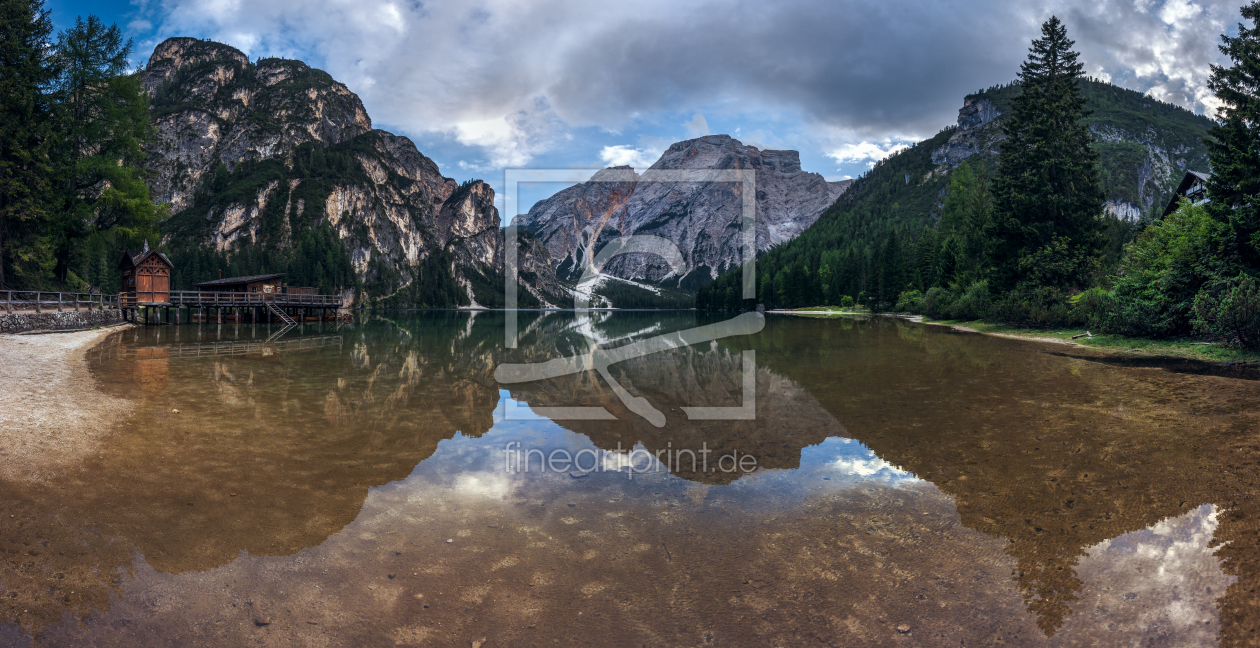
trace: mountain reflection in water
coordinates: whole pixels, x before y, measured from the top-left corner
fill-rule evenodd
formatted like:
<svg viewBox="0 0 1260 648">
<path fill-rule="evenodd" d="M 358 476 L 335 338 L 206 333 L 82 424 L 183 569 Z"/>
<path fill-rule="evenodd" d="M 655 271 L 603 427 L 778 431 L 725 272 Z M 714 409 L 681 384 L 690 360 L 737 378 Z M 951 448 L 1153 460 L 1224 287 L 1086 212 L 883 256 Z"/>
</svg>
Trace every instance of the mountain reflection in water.
<svg viewBox="0 0 1260 648">
<path fill-rule="evenodd" d="M 88 463 L 54 481 L 0 484 L 7 519 L 0 522 L 0 642 L 58 645 L 309 644 L 344 645 L 497 644 L 960 645 L 1248 644 L 1260 618 L 1252 588 L 1260 545 L 1253 502 L 1258 426 L 1255 382 L 1057 356 L 1043 345 L 962 334 L 893 320 L 769 318 L 761 332 L 626 360 L 609 368 L 616 382 L 666 415 L 661 428 L 630 411 L 596 371 L 504 386 L 493 377 L 502 363 L 538 363 L 583 352 L 593 338 L 610 347 L 717 321 L 691 313 L 523 314 L 519 349 L 502 348 L 503 314 L 378 312 L 337 330 L 307 326 L 270 342 L 267 327 L 188 326 L 133 329 L 113 335 L 90 358 L 101 389 L 137 400 L 137 411 Z M 589 473 L 505 470 L 505 447 L 612 453 L 611 469 Z M 755 457 L 756 471 L 708 472 L 685 462 L 635 473 L 630 449 L 645 457 L 701 449 Z M 756 420 L 690 421 L 682 407 L 740 405 L 743 350 L 756 351 Z M 616 420 L 551 421 L 532 408 L 603 406 Z"/>
</svg>

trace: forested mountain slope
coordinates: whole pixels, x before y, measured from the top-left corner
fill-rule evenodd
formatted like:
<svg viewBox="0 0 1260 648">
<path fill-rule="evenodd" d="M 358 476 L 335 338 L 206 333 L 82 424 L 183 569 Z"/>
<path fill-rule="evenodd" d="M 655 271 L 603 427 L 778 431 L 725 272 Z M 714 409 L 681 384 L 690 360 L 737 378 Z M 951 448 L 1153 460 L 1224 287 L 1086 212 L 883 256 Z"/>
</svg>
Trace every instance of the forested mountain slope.
<svg viewBox="0 0 1260 648">
<path fill-rule="evenodd" d="M 936 228 L 945 204 L 951 173 L 965 162 L 981 177 L 992 175 L 996 168 L 1005 112 L 1020 86 L 1014 84 L 994 87 L 966 97 L 957 124 L 886 159 L 856 181 L 845 194 L 800 236 L 763 254 L 757 261 L 758 300 L 768 306 L 795 307 L 839 301 L 845 295 L 855 298 L 877 291 L 879 274 L 892 263 L 913 282 L 918 271 L 915 246 L 926 231 Z M 1207 171 L 1207 149 L 1201 141 L 1212 121 L 1174 105 L 1162 103 L 1139 93 L 1094 80 L 1081 79 L 1081 88 L 1091 114 L 1086 117 L 1100 156 L 1100 175 L 1107 202 L 1108 234 L 1119 241 L 1162 210 L 1186 170 Z M 739 307 L 739 272 L 728 272 L 698 293 L 697 307 Z"/>
</svg>

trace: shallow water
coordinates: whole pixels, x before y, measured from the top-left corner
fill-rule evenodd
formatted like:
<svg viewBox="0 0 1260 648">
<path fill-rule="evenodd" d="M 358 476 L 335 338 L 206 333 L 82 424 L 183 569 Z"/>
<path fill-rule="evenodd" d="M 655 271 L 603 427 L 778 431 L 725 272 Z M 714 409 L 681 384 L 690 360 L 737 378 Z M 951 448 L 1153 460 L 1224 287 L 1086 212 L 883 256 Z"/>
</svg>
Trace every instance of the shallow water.
<svg viewBox="0 0 1260 648">
<path fill-rule="evenodd" d="M 979 336 L 899 321 L 768 317 L 760 331 L 660 351 L 540 381 L 501 383 L 500 365 L 537 365 L 587 352 L 593 342 L 614 351 L 720 320 L 688 313 L 522 314 L 520 346 L 505 349 L 503 314 L 377 312 L 360 316 L 352 326 L 291 329 L 227 325 L 156 327 L 116 333 L 89 357 L 102 390 L 137 400 L 136 413 L 81 467 L 51 483 L 0 483 L 0 645 L 503 645 L 877 645 L 1253 645 L 1260 616 L 1255 586 L 1260 556 L 1256 472 L 1260 449 L 1260 385 L 1249 376 L 1146 363 L 1126 364 L 1074 348 Z M 752 383 L 755 419 L 696 420 L 683 408 L 722 407 L 736 417 Z M 569 456 L 578 466 L 544 464 Z"/>
</svg>

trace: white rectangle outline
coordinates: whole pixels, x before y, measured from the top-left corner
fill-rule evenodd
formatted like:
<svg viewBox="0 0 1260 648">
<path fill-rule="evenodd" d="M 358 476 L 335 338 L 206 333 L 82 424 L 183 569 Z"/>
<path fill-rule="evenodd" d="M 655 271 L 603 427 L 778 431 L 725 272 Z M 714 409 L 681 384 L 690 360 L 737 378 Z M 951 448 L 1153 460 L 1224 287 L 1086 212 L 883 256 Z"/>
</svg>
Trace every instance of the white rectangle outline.
<svg viewBox="0 0 1260 648">
<path fill-rule="evenodd" d="M 597 180 L 591 177 L 601 169 L 519 169 L 505 168 L 504 173 L 504 214 L 508 216 L 510 224 L 505 234 L 505 344 L 507 348 L 517 348 L 518 324 L 517 297 L 519 252 L 517 230 L 513 221 L 519 210 L 519 191 L 521 182 L 583 183 L 588 182 L 667 182 L 690 183 L 737 182 L 741 183 L 741 241 L 742 291 L 743 299 L 755 299 L 756 217 L 755 169 L 649 169 L 638 175 L 632 169 L 604 169 Z"/>
</svg>

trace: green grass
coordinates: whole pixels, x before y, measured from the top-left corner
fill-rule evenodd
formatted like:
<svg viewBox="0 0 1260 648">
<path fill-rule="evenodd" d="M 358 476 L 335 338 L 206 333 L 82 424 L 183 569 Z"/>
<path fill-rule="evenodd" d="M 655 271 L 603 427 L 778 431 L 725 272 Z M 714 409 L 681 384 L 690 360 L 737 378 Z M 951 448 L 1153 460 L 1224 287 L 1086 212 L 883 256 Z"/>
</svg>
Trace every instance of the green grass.
<svg viewBox="0 0 1260 648">
<path fill-rule="evenodd" d="M 1191 359 L 1212 362 L 1260 362 L 1260 351 L 1231 348 L 1199 338 L 1182 338 L 1160 339 L 1138 338 L 1112 334 L 1095 334 L 1092 338 L 1086 337 L 1073 340 L 1072 336 L 1086 332 L 1084 328 L 1066 329 L 1038 329 L 1020 328 L 977 321 L 934 320 L 924 317 L 923 322 L 928 323 L 964 327 L 986 334 L 999 334 L 1030 338 L 1053 339 L 1095 349 L 1125 353 Z"/>
<path fill-rule="evenodd" d="M 970 329 L 983 334 L 1005 335 L 1031 339 L 1050 339 L 1104 351 L 1129 354 L 1186 359 L 1218 363 L 1260 363 L 1260 350 L 1236 349 L 1195 337 L 1161 339 L 1129 337 L 1115 334 L 1096 334 L 1092 337 L 1071 338 L 1085 332 L 1084 328 L 1061 329 L 1039 329 L 1014 327 L 980 321 L 946 320 L 936 320 L 926 317 L 920 317 L 925 324 L 945 325 Z M 820 306 L 796 309 L 788 312 L 813 311 L 817 317 L 824 312 L 838 315 L 851 314 L 870 314 L 865 308 L 843 308 L 836 306 Z"/>
<path fill-rule="evenodd" d="M 805 307 L 790 309 L 784 309 L 790 312 L 808 312 L 812 311 L 817 312 L 852 313 L 856 314 L 861 313 L 869 313 L 869 310 L 863 306 L 846 307 L 834 306 L 816 306 L 812 307 Z"/>
</svg>

